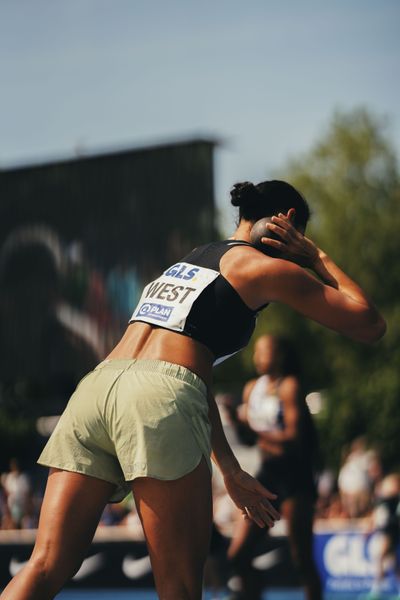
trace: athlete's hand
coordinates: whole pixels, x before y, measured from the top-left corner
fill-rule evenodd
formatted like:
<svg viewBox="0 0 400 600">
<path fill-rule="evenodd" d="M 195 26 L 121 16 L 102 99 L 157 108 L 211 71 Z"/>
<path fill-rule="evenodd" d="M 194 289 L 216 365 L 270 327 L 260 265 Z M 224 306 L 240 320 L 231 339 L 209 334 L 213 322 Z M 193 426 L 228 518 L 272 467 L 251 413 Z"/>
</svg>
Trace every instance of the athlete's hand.
<svg viewBox="0 0 400 600">
<path fill-rule="evenodd" d="M 271 216 L 272 223 L 267 223 L 267 228 L 281 238 L 280 241 L 269 238 L 261 238 L 263 243 L 279 250 L 283 254 L 282 258 L 296 263 L 303 267 L 312 268 L 319 256 L 319 252 L 318 248 L 313 242 L 294 227 L 293 222 L 295 211 L 293 208 L 288 211 L 287 216 L 281 213 L 277 216 Z"/>
<path fill-rule="evenodd" d="M 241 469 L 239 469 L 232 473 L 224 475 L 224 482 L 228 493 L 235 504 L 241 511 L 245 519 L 251 519 L 260 527 L 272 527 L 276 521 L 280 518 L 279 514 L 270 502 L 278 496 L 265 488 L 253 477 Z"/>
</svg>

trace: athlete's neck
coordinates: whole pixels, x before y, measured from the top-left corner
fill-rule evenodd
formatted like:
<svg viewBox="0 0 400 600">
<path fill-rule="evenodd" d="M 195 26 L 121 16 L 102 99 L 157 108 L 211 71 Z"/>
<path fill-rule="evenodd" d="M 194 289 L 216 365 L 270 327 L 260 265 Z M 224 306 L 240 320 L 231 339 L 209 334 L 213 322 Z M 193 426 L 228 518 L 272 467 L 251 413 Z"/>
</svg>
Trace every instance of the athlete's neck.
<svg viewBox="0 0 400 600">
<path fill-rule="evenodd" d="M 239 224 L 239 225 L 233 234 L 230 239 L 234 239 L 239 240 L 250 242 L 250 234 L 252 227 L 254 223 L 249 221 L 244 220 L 242 219 Z"/>
<path fill-rule="evenodd" d="M 282 373 L 275 371 L 268 371 L 267 373 L 263 373 L 268 376 L 270 382 L 273 383 L 277 381 L 282 378 Z"/>
</svg>

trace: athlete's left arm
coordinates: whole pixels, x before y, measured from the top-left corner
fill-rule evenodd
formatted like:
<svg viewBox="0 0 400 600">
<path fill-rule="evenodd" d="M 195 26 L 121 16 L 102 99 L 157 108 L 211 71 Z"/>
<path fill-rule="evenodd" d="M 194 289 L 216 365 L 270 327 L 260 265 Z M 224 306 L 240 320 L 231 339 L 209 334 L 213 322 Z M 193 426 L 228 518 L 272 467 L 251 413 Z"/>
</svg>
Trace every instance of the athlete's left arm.
<svg viewBox="0 0 400 600">
<path fill-rule="evenodd" d="M 245 517 L 251 519 L 261 527 L 267 526 L 272 527 L 275 521 L 279 518 L 279 514 L 269 501 L 277 496 L 265 488 L 253 477 L 241 468 L 226 438 L 221 421 L 220 414 L 213 395 L 210 391 L 208 395 L 209 415 L 211 426 L 212 459 L 221 471 L 227 491 L 233 501 Z"/>
</svg>

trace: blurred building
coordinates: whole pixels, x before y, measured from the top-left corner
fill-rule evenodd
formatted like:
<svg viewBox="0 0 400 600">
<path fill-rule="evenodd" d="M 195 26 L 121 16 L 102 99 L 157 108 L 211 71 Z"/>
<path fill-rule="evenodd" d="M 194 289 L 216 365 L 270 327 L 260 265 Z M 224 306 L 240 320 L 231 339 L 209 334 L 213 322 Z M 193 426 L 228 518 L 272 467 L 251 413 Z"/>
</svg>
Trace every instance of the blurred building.
<svg viewBox="0 0 400 600">
<path fill-rule="evenodd" d="M 214 141 L 194 140 L 184 142 L 108 153 L 43 164 L 0 170 L 0 469 L 11 456 L 21 456 L 21 447 L 27 454 L 32 446 L 33 423 L 41 416 L 60 414 L 79 379 L 103 357 L 119 337 L 134 309 L 143 284 L 197 245 L 216 237 L 213 185 L 213 163 Z"/>
<path fill-rule="evenodd" d="M 205 240 L 213 239 L 215 231 L 215 214 L 213 188 L 213 152 L 215 145 L 213 141 L 194 140 L 146 148 L 126 150 L 31 166 L 0 170 L 0 245 L 12 230 L 26 224 L 44 224 L 54 229 L 66 244 L 79 240 L 83 244 L 88 256 L 97 266 L 109 269 L 122 260 L 132 261 L 141 275 L 145 277 Z"/>
</svg>

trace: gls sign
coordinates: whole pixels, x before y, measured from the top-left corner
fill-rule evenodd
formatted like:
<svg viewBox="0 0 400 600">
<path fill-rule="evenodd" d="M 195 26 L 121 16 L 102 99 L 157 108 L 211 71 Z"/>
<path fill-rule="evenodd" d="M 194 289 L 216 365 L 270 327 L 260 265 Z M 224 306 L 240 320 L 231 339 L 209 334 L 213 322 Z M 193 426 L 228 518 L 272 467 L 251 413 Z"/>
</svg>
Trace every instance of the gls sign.
<svg viewBox="0 0 400 600">
<path fill-rule="evenodd" d="M 341 577 L 365 577 L 374 576 L 376 569 L 376 562 L 379 555 L 382 539 L 379 534 L 375 534 L 368 538 L 360 533 L 351 534 L 347 533 L 332 535 L 327 541 L 323 551 L 323 563 L 328 576 L 340 578 Z"/>
<path fill-rule="evenodd" d="M 378 567 L 378 560 L 381 552 L 383 539 L 380 533 L 369 535 L 361 531 L 343 531 L 336 533 L 328 532 L 314 534 L 314 557 L 320 573 L 324 589 L 328 592 L 351 592 L 369 592 Z M 386 593 L 396 592 L 397 586 L 393 566 L 388 565 L 382 585 L 382 591 Z"/>
</svg>

